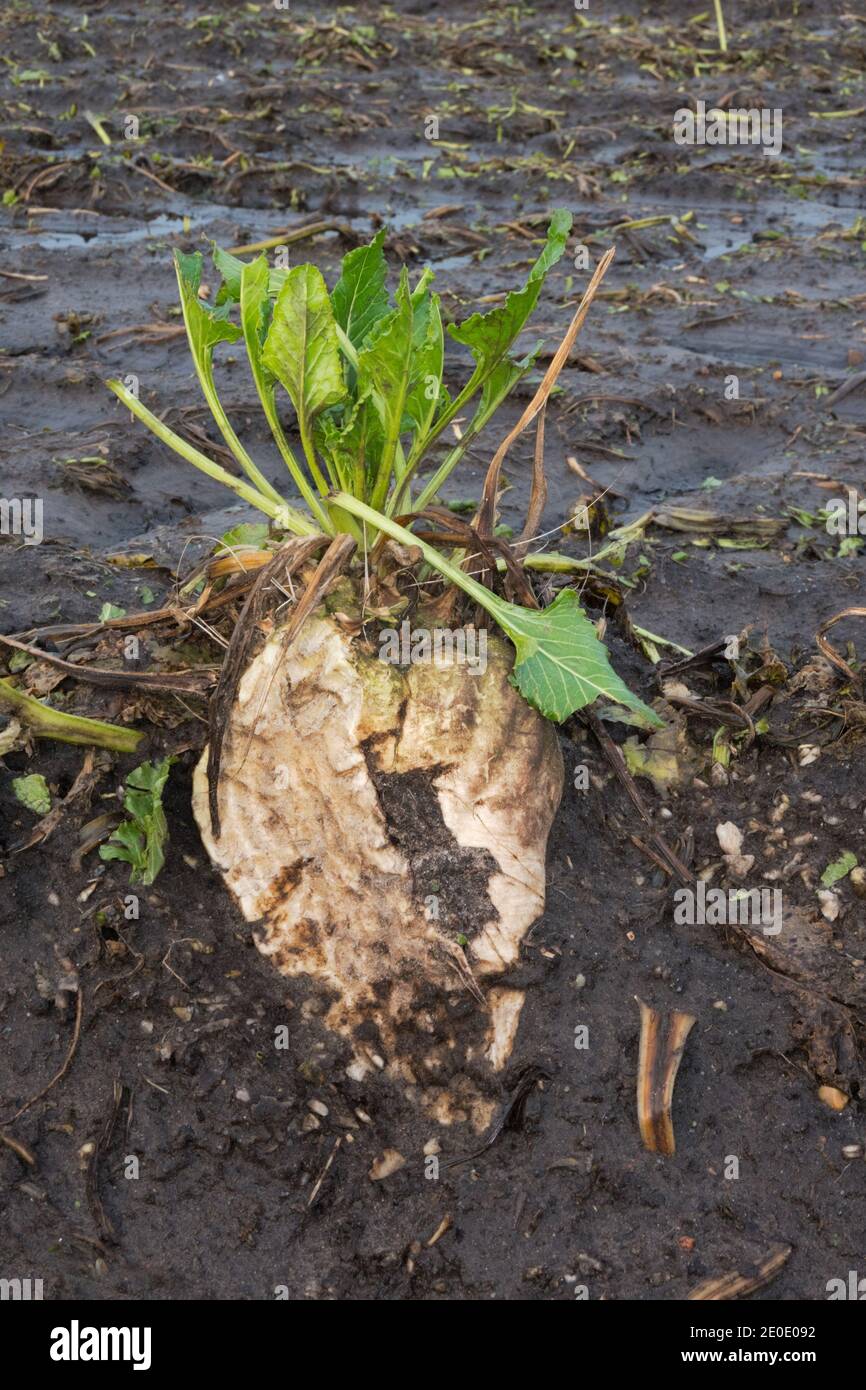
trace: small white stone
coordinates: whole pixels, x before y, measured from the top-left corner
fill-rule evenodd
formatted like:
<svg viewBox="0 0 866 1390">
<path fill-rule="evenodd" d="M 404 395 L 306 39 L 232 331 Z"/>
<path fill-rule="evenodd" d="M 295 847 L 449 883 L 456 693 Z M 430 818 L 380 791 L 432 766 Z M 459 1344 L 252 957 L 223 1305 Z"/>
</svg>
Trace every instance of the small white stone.
<svg viewBox="0 0 866 1390">
<path fill-rule="evenodd" d="M 821 910 L 822 914 L 827 921 L 833 922 L 838 918 L 840 909 L 840 901 L 838 895 L 831 890 L 828 889 L 818 890 L 817 896 L 821 905 Z"/>
<path fill-rule="evenodd" d="M 742 880 L 750 873 L 755 863 L 755 855 L 734 854 L 726 856 L 726 862 L 728 870 L 732 877 Z"/>
<path fill-rule="evenodd" d="M 742 849 L 743 836 L 742 831 L 731 821 L 717 824 L 716 833 L 719 844 L 724 854 L 729 855 L 738 855 Z"/>
<path fill-rule="evenodd" d="M 394 1174 L 404 1166 L 406 1161 L 400 1152 L 394 1149 L 386 1149 L 380 1158 L 374 1161 L 369 1172 L 369 1176 L 372 1181 L 380 1181 Z"/>
</svg>

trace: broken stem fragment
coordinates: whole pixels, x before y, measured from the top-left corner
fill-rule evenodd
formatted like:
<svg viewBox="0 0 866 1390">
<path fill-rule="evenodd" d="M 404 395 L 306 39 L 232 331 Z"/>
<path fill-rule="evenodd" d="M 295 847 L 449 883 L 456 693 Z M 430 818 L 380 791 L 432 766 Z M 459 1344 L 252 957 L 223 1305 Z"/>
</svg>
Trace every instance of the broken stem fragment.
<svg viewBox="0 0 866 1390">
<path fill-rule="evenodd" d="M 736 1269 L 719 1276 L 710 1277 L 694 1288 L 686 1297 L 691 1301 L 726 1301 L 746 1296 L 764 1287 L 781 1272 L 792 1252 L 792 1246 L 778 1245 L 772 1248 L 765 1257 L 758 1261 L 746 1275 Z"/>
<path fill-rule="evenodd" d="M 676 1151 L 671 1111 L 674 1084 L 688 1035 L 696 1020 L 692 1015 L 675 1011 L 667 1014 L 654 1010 L 637 997 L 641 1020 L 637 1091 L 638 1120 L 642 1142 L 648 1151 L 670 1156 Z"/>
<path fill-rule="evenodd" d="M 0 707 L 11 706 L 36 737 L 49 738 L 72 744 L 100 747 L 123 753 L 133 752 L 144 735 L 138 731 L 55 710 L 19 690 L 8 680 L 0 678 Z"/>
</svg>

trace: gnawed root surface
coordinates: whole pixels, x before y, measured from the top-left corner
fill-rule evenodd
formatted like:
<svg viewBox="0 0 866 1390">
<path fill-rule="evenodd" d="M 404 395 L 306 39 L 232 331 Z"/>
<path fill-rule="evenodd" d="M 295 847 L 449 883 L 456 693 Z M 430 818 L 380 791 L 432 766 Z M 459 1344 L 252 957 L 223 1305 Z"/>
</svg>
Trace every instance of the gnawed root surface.
<svg viewBox="0 0 866 1390">
<path fill-rule="evenodd" d="M 310 617 L 288 650 L 277 630 L 242 677 L 224 743 L 219 792 L 222 836 L 213 839 L 208 808 L 206 753 L 196 769 L 192 802 L 206 847 L 247 920 L 258 924 L 257 943 L 285 975 L 308 975 L 332 996 L 324 1021 L 354 1043 L 353 1077 L 383 1066 L 396 1076 L 443 1122 L 469 1118 L 480 1129 L 488 1122 L 494 1105 L 481 1094 L 511 1054 L 523 1000 L 520 990 L 484 987 L 484 981 L 515 964 L 523 936 L 544 909 L 546 839 L 562 793 L 563 769 L 556 733 L 509 685 L 510 647 L 490 636 L 486 672 L 472 675 L 465 664 L 416 664 L 404 671 L 368 655 L 328 616 Z"/>
</svg>

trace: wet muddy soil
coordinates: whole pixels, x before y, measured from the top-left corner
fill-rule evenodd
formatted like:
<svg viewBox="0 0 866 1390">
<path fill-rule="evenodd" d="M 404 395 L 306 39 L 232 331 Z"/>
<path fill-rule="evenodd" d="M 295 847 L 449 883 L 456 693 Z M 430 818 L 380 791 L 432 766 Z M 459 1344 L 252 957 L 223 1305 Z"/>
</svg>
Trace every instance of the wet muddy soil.
<svg viewBox="0 0 866 1390">
<path fill-rule="evenodd" d="M 528 994 L 501 1105 L 530 1067 L 542 1074 L 514 1123 L 479 1157 L 477 1135 L 430 1124 L 393 1081 L 347 1076 L 347 1047 L 321 1026 L 321 1001 L 273 972 L 209 866 L 190 815 L 190 772 L 203 736 L 202 705 L 171 701 L 144 753 L 177 752 L 165 804 L 171 835 L 164 873 L 130 905 L 126 869 L 81 852 L 80 827 L 108 809 L 137 756 L 100 759 L 46 837 L 13 793 L 14 778 L 42 772 L 57 806 L 75 784 L 86 750 L 45 742 L 0 760 L 0 1131 L 0 1276 L 42 1277 L 47 1298 L 442 1299 L 681 1299 L 707 1278 L 760 1265 L 779 1246 L 790 1253 L 758 1299 L 825 1299 L 828 1281 L 862 1267 L 866 1190 L 863 1048 L 866 1013 L 866 904 L 855 874 L 820 882 L 843 854 L 866 866 L 864 618 L 853 614 L 831 630 L 835 665 L 815 643 L 823 622 L 866 601 L 866 539 L 828 534 L 821 509 L 866 484 L 866 253 L 866 22 L 851 4 L 726 3 L 730 51 L 720 58 L 713 21 L 694 4 L 480 5 L 325 6 L 30 5 L 22 0 L 0 18 L 5 67 L 0 115 L 0 496 L 42 499 L 43 543 L 0 536 L 0 631 L 9 635 L 159 605 L 232 523 L 252 518 L 135 424 L 103 385 L 106 376 L 136 377 L 143 401 L 221 458 L 179 331 L 171 249 L 246 245 L 315 223 L 325 228 L 291 245 L 292 263 L 314 258 L 332 283 L 342 255 L 386 222 L 391 265 L 434 266 L 447 316 L 458 319 L 520 280 L 553 207 L 572 210 L 576 232 L 526 334 L 553 353 L 586 279 L 582 264 L 615 241 L 618 254 L 548 410 L 546 544 L 578 557 L 600 550 L 606 528 L 654 516 L 613 558 L 632 624 L 693 652 L 739 634 L 740 658 L 674 674 L 701 710 L 670 704 L 681 735 L 661 778 L 638 777 L 644 820 L 590 730 L 579 722 L 563 732 L 567 789 L 549 846 L 547 912 L 532 930 L 514 979 Z M 635 1108 L 639 1023 L 637 1000 L 696 1017 L 674 1091 L 675 1156 L 642 1149 Z M 676 922 L 673 877 L 652 836 L 717 885 L 780 888 L 786 914 L 780 936 Z M 782 110 L 783 150 L 675 145 L 673 112 L 695 102 Z M 648 699 L 658 696 L 677 649 L 634 642 L 612 604 L 607 631 L 617 669 Z M 222 398 L 272 479 L 281 469 L 256 417 L 243 360 L 220 360 Z M 48 678 L 40 690 L 86 711 L 148 727 L 148 703 Z M 526 398 L 512 400 L 451 482 L 449 500 L 478 499 L 487 461 Z M 533 460 L 528 434 L 509 454 L 502 520 L 521 526 Z M 764 690 L 750 728 L 736 720 L 726 763 L 723 704 Z M 739 828 L 750 869 L 724 860 L 717 825 Z M 590 544 L 568 518 L 602 493 Z M 386 1149 L 406 1160 L 389 1178 L 368 1176 Z M 193 631 L 200 660 L 219 662 L 220 650 Z M 144 645 L 151 664 L 182 658 Z M 607 725 L 619 745 L 634 731 Z"/>
</svg>

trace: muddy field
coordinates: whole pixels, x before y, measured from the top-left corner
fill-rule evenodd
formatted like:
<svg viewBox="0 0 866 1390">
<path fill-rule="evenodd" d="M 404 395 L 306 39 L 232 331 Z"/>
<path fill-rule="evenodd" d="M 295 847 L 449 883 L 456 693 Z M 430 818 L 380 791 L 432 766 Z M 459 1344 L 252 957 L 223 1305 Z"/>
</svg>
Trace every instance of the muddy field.
<svg viewBox="0 0 866 1390">
<path fill-rule="evenodd" d="M 681 1299 L 710 1277 L 774 1268 L 755 1299 L 826 1299 L 828 1281 L 862 1268 L 866 1189 L 863 1044 L 866 1032 L 866 705 L 863 688 L 866 539 L 828 533 L 821 509 L 866 484 L 866 217 L 866 20 L 849 3 L 726 3 L 730 52 L 720 57 L 711 6 L 571 3 L 395 6 L 75 4 L 34 8 L 24 0 L 4 8 L 0 243 L 0 496 L 44 500 L 43 544 L 0 537 L 0 632 L 104 666 L 122 627 L 101 631 L 99 614 L 160 607 L 228 527 L 253 515 L 160 446 L 103 387 L 106 376 L 136 377 L 144 403 L 223 459 L 182 339 L 170 251 L 255 243 L 319 225 L 291 246 L 292 263 L 314 259 L 332 285 L 341 257 L 385 222 L 390 264 L 434 267 L 448 318 L 460 318 L 520 281 L 555 207 L 574 213 L 574 234 L 526 335 L 555 351 L 585 282 L 579 251 L 618 253 L 547 412 L 547 544 L 578 557 L 601 549 L 606 529 L 653 515 L 602 567 L 619 581 L 606 613 L 614 664 L 647 701 L 667 691 L 674 738 L 652 758 L 628 750 L 643 815 L 592 728 L 578 718 L 562 731 L 567 790 L 549 843 L 547 912 L 532 930 L 514 978 L 529 992 L 500 1105 L 529 1077 L 526 1101 L 484 1151 L 468 1125 L 438 1129 L 393 1081 L 349 1079 L 345 1045 L 325 1030 L 302 983 L 283 980 L 260 954 L 208 863 L 190 813 L 190 773 L 205 732 L 201 702 L 136 697 L 71 681 L 43 664 L 25 670 L 32 689 L 65 708 L 154 729 L 146 755 L 177 752 L 165 805 L 171 834 L 165 870 L 126 919 L 127 871 L 81 846 L 80 827 L 116 805 L 117 786 L 141 756 L 91 758 L 82 749 L 44 740 L 0 760 L 0 1193 L 0 1276 L 43 1278 L 46 1298 L 371 1299 Z M 643 1150 L 635 1110 L 639 999 L 695 1016 L 674 1093 L 675 1157 Z M 678 879 L 660 843 L 693 875 L 714 866 L 713 884 L 781 889 L 786 922 L 778 937 L 735 927 L 677 925 L 672 905 Z M 782 110 L 783 150 L 674 144 L 674 111 L 695 102 Z M 272 480 L 281 474 L 240 359 L 221 361 L 222 396 Z M 449 484 L 449 501 L 477 501 L 490 456 L 534 388 L 525 384 Z M 205 633 L 178 629 L 167 646 L 143 643 L 150 668 L 220 661 Z M 533 461 L 527 434 L 509 454 L 502 520 L 522 525 Z M 43 773 L 59 812 L 47 825 L 15 799 L 13 778 Z M 664 670 L 735 634 L 740 656 Z M 724 860 L 717 825 L 739 828 L 750 868 Z M 600 495 L 590 543 L 568 522 L 577 507 Z M 390 1178 L 371 1181 L 370 1167 L 390 1148 L 406 1160 Z M 439 1178 L 425 1174 L 425 1144 L 441 1145 Z M 63 625 L 89 623 L 93 634 L 69 645 Z M 594 619 L 602 615 L 603 584 L 586 590 Z M 820 639 L 822 623 L 858 606 Z M 618 745 L 635 731 L 607 724 Z"/>
</svg>

